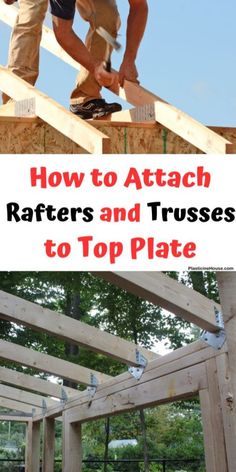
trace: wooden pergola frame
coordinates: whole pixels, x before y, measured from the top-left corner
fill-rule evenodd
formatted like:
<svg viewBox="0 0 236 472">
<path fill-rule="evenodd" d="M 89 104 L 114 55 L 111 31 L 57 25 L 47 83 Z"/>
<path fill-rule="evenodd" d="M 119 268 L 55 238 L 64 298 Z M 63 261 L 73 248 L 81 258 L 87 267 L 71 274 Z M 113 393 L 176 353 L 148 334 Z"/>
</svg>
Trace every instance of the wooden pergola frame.
<svg viewBox="0 0 236 472">
<path fill-rule="evenodd" d="M 137 84 L 126 81 L 123 87 L 112 91 L 137 108 L 114 113 L 109 119 L 126 127 L 129 123 L 139 123 L 144 126 L 147 122 L 151 122 L 155 125 L 160 124 L 204 153 L 210 153 L 225 154 L 234 152 L 234 146 L 231 142 L 205 126 L 188 115 Z M 102 154 L 111 152 L 111 139 L 105 134 L 95 128 L 90 123 L 86 122 L 75 116 L 59 104 L 0 65 L 0 90 L 8 95 L 16 101 L 28 99 L 33 100 L 34 116 L 40 118 L 88 152 Z M 59 46 L 52 31 L 44 25 L 41 45 L 57 57 L 78 70 L 80 66 Z M 17 17 L 17 8 L 8 6 L 0 0 L 0 20 L 12 27 Z M 11 104 L 0 107 L 0 116 L 8 118 L 15 115 L 15 105 Z"/>
<path fill-rule="evenodd" d="M 236 272 L 217 272 L 221 306 L 163 274 L 157 272 L 143 273 L 122 272 L 120 273 L 100 273 L 96 274 L 147 300 L 159 305 L 209 331 L 217 341 L 220 332 L 224 332 L 226 336 L 224 344 L 216 348 L 201 339 L 168 354 L 161 356 L 120 338 L 17 297 L 0 292 L 0 318 L 40 331 L 83 346 L 90 350 L 112 357 L 134 368 L 140 375 L 140 379 L 129 370 L 113 378 L 87 368 L 84 379 L 84 367 L 66 362 L 66 371 L 63 370 L 65 361 L 44 354 L 44 363 L 39 362 L 38 352 L 4 341 L 0 341 L 0 358 L 16 362 L 23 366 L 30 365 L 42 372 L 51 372 L 62 378 L 68 378 L 68 370 L 71 378 L 78 383 L 82 381 L 90 387 L 82 392 L 53 384 L 49 381 L 1 367 L 0 372 L 0 404 L 12 412 L 8 415 L 4 414 L 0 416 L 0 421 L 24 421 L 27 425 L 26 472 L 39 472 L 40 425 L 43 421 L 44 441 L 43 472 L 54 472 L 54 419 L 63 419 L 63 472 L 76 472 L 82 470 L 82 423 L 136 409 L 149 407 L 199 395 L 202 414 L 207 472 L 234 472 L 236 460 L 236 420 L 235 413 L 236 383 L 235 341 L 236 337 Z M 224 321 L 224 328 L 219 324 L 217 316 L 222 311 Z M 61 400 L 57 402 L 51 395 Z"/>
</svg>

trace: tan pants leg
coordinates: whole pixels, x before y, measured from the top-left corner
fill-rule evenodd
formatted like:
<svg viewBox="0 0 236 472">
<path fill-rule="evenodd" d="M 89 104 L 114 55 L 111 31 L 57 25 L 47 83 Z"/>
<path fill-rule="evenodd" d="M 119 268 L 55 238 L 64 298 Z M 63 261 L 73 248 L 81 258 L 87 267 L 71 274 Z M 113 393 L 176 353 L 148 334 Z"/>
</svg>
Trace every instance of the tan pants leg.
<svg viewBox="0 0 236 472">
<path fill-rule="evenodd" d="M 93 74 L 89 73 L 85 68 L 82 67 L 76 81 L 76 88 L 72 91 L 70 99 L 71 104 L 82 103 L 101 97 L 100 92 L 101 88 L 95 80 Z M 94 0 L 96 11 L 96 27 L 101 26 L 107 30 L 113 37 L 116 37 L 120 24 L 120 18 L 115 0 Z M 109 51 L 109 47 L 105 41 L 90 27 L 85 42 L 87 47 L 94 57 L 102 62 L 106 58 Z"/>
<path fill-rule="evenodd" d="M 9 51 L 8 68 L 17 75 L 31 84 L 34 85 L 38 77 L 39 65 L 39 50 L 42 32 L 42 26 L 47 9 L 48 4 L 48 0 L 20 0 L 19 7 L 19 12 L 12 33 Z M 3 103 L 6 103 L 10 99 L 3 93 Z"/>
</svg>

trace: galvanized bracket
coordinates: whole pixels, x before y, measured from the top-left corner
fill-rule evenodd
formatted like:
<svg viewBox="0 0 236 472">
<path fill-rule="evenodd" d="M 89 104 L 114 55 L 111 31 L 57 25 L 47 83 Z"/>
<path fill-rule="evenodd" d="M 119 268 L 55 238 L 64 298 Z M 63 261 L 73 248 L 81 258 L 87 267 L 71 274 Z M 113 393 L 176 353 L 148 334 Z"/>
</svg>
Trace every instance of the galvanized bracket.
<svg viewBox="0 0 236 472">
<path fill-rule="evenodd" d="M 142 366 L 138 367 L 129 367 L 129 369 L 128 370 L 131 375 L 137 380 L 139 380 L 142 376 L 144 371 L 144 367 Z"/>
<path fill-rule="evenodd" d="M 216 333 L 212 333 L 207 331 L 203 331 L 201 335 L 201 339 L 207 343 L 210 346 L 217 350 L 221 349 L 226 339 L 226 334 L 224 328 L 224 322 L 223 317 L 221 312 L 215 308 L 214 307 L 215 313 L 216 322 L 217 324 L 219 329 Z"/>
<path fill-rule="evenodd" d="M 98 382 L 97 378 L 96 377 L 92 372 L 90 375 L 91 383 L 91 385 L 87 387 L 86 391 L 88 394 L 90 398 L 90 402 L 91 401 L 95 394 L 97 390 Z"/>
<path fill-rule="evenodd" d="M 43 415 L 45 415 L 47 411 L 47 404 L 45 400 L 43 398 L 42 403 L 42 411 Z"/>
<path fill-rule="evenodd" d="M 146 367 L 147 363 L 147 360 L 141 352 L 137 349 L 136 348 L 135 358 L 136 356 L 136 361 L 139 365 L 140 366 Z"/>
<path fill-rule="evenodd" d="M 62 403 L 66 403 L 68 399 L 68 396 L 64 388 L 62 388 L 61 391 L 61 395 L 60 402 Z"/>
<path fill-rule="evenodd" d="M 20 117 L 36 115 L 36 102 L 35 97 L 30 97 L 32 98 L 23 99 L 15 102 L 14 106 L 15 110 L 14 109 L 15 115 L 15 116 Z"/>
<path fill-rule="evenodd" d="M 137 348 L 136 351 L 135 355 L 136 361 L 137 364 L 138 362 L 139 366 L 137 367 L 133 367 L 133 366 L 128 368 L 129 373 L 137 380 L 139 380 L 142 376 L 145 368 L 147 364 L 147 360 L 143 355 Z"/>
</svg>

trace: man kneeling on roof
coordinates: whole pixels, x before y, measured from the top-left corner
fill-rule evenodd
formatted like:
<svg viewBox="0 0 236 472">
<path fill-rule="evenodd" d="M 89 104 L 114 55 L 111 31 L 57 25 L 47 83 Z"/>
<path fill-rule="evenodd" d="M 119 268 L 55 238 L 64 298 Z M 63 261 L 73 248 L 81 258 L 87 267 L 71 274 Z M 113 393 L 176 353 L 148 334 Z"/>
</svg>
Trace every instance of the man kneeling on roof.
<svg viewBox="0 0 236 472">
<path fill-rule="evenodd" d="M 110 55 L 112 49 L 104 39 L 96 33 L 96 27 L 102 27 L 115 39 L 120 26 L 120 17 L 115 0 L 50 0 L 51 11 L 53 20 L 53 29 L 58 42 L 65 51 L 82 66 L 77 78 L 75 89 L 71 92 L 70 103 L 70 111 L 84 119 L 97 118 L 121 110 L 121 106 L 117 103 L 107 103 L 101 96 L 101 87 L 115 87 L 119 83 L 122 87 L 125 79 L 130 81 L 137 82 L 138 74 L 135 63 L 138 50 L 145 30 L 148 12 L 147 0 L 128 0 L 130 6 L 127 24 L 126 47 L 119 73 L 106 71 L 104 60 Z M 47 8 L 48 0 L 20 0 L 19 12 L 12 35 L 10 47 L 8 68 L 28 82 L 34 85 L 38 76 L 39 50 L 43 23 Z M 90 24 L 89 30 L 84 44 L 73 30 L 73 22 L 76 6 L 82 18 Z M 6 103 L 9 98 L 3 95 L 3 102 Z M 8 4 L 12 4 L 14 0 L 4 0 Z"/>
</svg>

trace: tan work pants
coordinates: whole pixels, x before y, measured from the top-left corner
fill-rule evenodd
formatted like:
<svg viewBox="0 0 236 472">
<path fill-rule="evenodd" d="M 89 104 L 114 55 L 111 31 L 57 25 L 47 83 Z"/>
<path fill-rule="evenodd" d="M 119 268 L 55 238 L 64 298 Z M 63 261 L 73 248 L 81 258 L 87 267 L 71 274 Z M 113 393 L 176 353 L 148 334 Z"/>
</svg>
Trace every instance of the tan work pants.
<svg viewBox="0 0 236 472">
<path fill-rule="evenodd" d="M 113 37 L 116 37 L 120 26 L 120 18 L 115 0 L 94 0 L 96 11 L 96 25 L 97 27 L 101 26 L 107 30 Z M 71 104 L 82 103 L 96 98 L 100 98 L 100 87 L 95 80 L 93 75 L 81 66 L 80 72 L 77 77 L 76 82 L 76 88 L 72 91 L 70 99 Z M 85 42 L 88 49 L 97 60 L 102 61 L 107 58 L 111 50 L 105 41 L 90 27 L 86 37 L 86 41 Z M 81 11 L 81 15 L 85 20 L 85 18 Z"/>
<path fill-rule="evenodd" d="M 34 85 L 37 79 L 39 70 L 39 50 L 42 32 L 42 26 L 48 5 L 48 0 L 20 0 L 19 5 L 19 12 L 12 33 L 9 51 L 8 68 L 17 75 L 31 84 Z M 6 103 L 10 98 L 3 93 L 3 103 Z"/>
<path fill-rule="evenodd" d="M 37 79 L 39 71 L 39 50 L 42 32 L 42 26 L 47 9 L 48 4 L 48 0 L 20 0 L 19 11 L 12 33 L 9 52 L 8 67 L 10 70 L 29 83 L 34 85 Z M 96 11 L 96 25 L 104 27 L 112 36 L 116 37 L 120 24 L 120 19 L 115 0 L 94 0 Z M 100 88 L 93 75 L 85 69 L 82 66 L 76 82 L 76 86 L 71 95 L 71 103 L 83 103 L 89 100 L 100 97 Z M 108 50 L 108 44 L 98 35 L 90 27 L 86 39 L 86 44 L 93 56 L 102 61 L 106 57 Z M 6 103 L 9 99 L 8 95 L 3 94 L 3 103 Z"/>
</svg>

